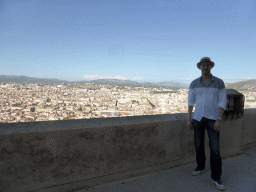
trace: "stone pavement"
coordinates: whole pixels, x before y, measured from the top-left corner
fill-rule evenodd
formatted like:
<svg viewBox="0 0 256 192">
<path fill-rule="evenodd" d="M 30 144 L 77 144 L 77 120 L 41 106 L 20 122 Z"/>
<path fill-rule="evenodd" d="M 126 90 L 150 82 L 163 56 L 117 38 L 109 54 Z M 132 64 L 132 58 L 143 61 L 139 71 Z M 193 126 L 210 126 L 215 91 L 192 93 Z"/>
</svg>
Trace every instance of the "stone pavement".
<svg viewBox="0 0 256 192">
<path fill-rule="evenodd" d="M 78 192 L 110 192 L 173 192 L 180 191 L 184 192 L 203 191 L 207 192 L 220 191 L 216 189 L 210 178 L 210 165 L 209 160 L 206 163 L 206 171 L 203 175 L 195 176 L 190 175 L 190 172 L 196 167 L 196 163 L 185 165 L 178 167 L 165 170 L 151 174 L 135 177 L 101 185 L 86 189 L 80 190 L 75 191 Z M 222 179 L 227 191 L 234 192 L 256 192 L 256 148 L 250 148 L 252 149 L 245 150 L 242 155 L 224 159 L 222 163 Z"/>
</svg>

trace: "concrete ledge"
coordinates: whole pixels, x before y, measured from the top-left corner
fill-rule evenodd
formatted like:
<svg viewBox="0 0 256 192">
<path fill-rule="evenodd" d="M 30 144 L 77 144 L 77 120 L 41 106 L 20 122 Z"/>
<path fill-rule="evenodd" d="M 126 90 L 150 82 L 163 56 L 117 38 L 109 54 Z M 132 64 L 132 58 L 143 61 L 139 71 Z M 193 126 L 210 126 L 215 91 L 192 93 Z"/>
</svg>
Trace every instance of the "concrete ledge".
<svg viewBox="0 0 256 192">
<path fill-rule="evenodd" d="M 57 130 L 71 130 L 75 129 L 96 128 L 114 126 L 126 125 L 137 124 L 142 124 L 155 122 L 176 121 L 182 120 L 186 120 L 188 114 L 184 113 L 180 113 L 176 114 L 154 115 L 141 116 L 137 116 L 117 117 L 108 118 L 90 119 L 75 120 L 49 121 L 32 122 L 18 123 L 0 123 L 0 135 L 7 134 L 26 132 L 52 131 Z"/>
<path fill-rule="evenodd" d="M 252 109 L 246 109 L 244 110 L 244 114 L 256 114 L 256 109 L 254 108 Z"/>
</svg>

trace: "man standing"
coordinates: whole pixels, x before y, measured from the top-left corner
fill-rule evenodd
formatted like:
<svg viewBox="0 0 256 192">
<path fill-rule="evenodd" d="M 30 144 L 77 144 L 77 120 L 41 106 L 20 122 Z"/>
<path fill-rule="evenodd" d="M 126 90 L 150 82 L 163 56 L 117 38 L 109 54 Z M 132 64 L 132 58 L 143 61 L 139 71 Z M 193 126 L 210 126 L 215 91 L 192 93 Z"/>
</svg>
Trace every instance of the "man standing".
<svg viewBox="0 0 256 192">
<path fill-rule="evenodd" d="M 222 159 L 221 159 L 219 147 L 220 131 L 222 127 L 222 123 L 221 122 L 224 111 L 226 107 L 226 103 L 227 99 L 225 86 L 223 80 L 216 77 L 211 74 L 211 70 L 214 66 L 214 64 L 209 57 L 203 57 L 197 64 L 197 66 L 201 71 L 202 76 L 192 81 L 189 88 L 188 101 L 188 113 L 187 124 L 188 128 L 194 130 L 194 141 L 196 153 L 197 168 L 190 174 L 196 176 L 204 172 L 206 159 L 204 145 L 205 128 L 207 131 L 209 140 L 210 152 L 210 158 L 211 176 L 212 180 L 216 187 L 220 190 L 226 190 L 221 180 L 222 168 Z M 195 110 L 192 119 L 192 111 L 195 104 Z"/>
</svg>

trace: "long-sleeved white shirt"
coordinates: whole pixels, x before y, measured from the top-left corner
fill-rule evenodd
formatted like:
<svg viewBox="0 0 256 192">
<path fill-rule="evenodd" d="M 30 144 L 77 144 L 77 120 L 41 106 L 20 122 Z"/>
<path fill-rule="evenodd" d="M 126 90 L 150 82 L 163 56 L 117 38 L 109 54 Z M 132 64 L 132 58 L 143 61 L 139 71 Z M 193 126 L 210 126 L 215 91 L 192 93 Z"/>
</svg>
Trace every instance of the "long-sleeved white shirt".
<svg viewBox="0 0 256 192">
<path fill-rule="evenodd" d="M 188 105 L 191 106 L 195 107 L 195 110 L 193 114 L 193 119 L 194 119 L 200 122 L 203 117 L 210 119 L 217 120 L 220 107 L 224 109 L 226 109 L 227 96 L 224 81 L 214 76 L 212 76 L 211 81 L 205 86 L 200 77 L 196 79 L 190 84 L 188 98 Z"/>
</svg>

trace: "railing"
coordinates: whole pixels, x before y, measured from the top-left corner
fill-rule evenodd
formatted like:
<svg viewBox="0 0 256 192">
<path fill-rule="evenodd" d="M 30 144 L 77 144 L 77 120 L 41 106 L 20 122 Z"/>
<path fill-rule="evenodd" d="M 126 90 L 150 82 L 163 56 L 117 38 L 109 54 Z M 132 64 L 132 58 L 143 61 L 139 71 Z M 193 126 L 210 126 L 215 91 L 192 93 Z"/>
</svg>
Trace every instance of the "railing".
<svg viewBox="0 0 256 192">
<path fill-rule="evenodd" d="M 59 191 L 64 192 L 77 190 L 122 179 L 154 172 L 189 163 L 195 162 L 195 153 L 193 139 L 193 131 L 187 129 L 186 124 L 186 120 L 187 114 L 171 114 L 165 115 L 141 116 L 99 119 L 75 120 L 40 122 L 22 123 L 0 124 L 0 191 L 6 192 L 21 191 L 48 191 Z M 223 127 L 221 131 L 221 142 L 220 140 L 222 158 L 239 155 L 243 149 L 252 147 L 256 142 L 256 109 L 247 109 L 242 118 L 234 119 L 227 119 L 223 121 Z M 208 141 L 208 137 L 206 137 L 206 153 L 209 157 Z"/>
</svg>

